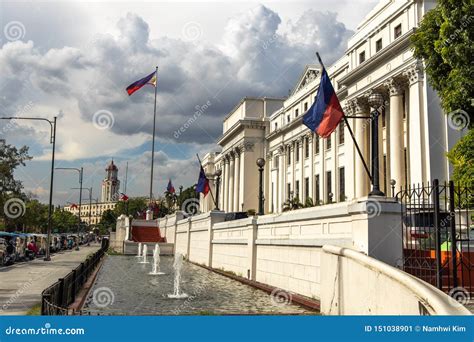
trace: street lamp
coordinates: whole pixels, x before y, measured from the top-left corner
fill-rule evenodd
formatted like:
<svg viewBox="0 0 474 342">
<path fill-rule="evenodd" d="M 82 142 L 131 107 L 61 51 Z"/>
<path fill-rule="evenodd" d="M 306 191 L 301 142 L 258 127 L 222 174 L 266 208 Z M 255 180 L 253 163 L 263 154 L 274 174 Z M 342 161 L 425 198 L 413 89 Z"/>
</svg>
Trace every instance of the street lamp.
<svg viewBox="0 0 474 342">
<path fill-rule="evenodd" d="M 395 197 L 395 191 L 396 181 L 395 179 L 391 179 L 390 182 L 392 189 L 392 197 Z"/>
<path fill-rule="evenodd" d="M 78 213 L 79 217 L 78 224 L 78 231 L 79 233 L 81 222 L 81 214 L 82 198 L 82 194 L 83 174 L 83 167 L 79 168 L 78 168 L 58 167 L 57 170 L 67 170 L 78 171 L 79 175 L 80 192 L 79 197 L 79 206 Z"/>
<path fill-rule="evenodd" d="M 372 138 L 371 145 L 371 159 L 372 187 L 372 191 L 368 194 L 371 196 L 386 196 L 380 189 L 379 178 L 379 159 L 378 136 L 378 118 L 380 114 L 378 109 L 384 104 L 384 100 L 383 96 L 379 93 L 375 93 L 370 94 L 368 98 L 368 104 L 373 110 L 371 113 L 371 133 Z"/>
<path fill-rule="evenodd" d="M 217 169 L 214 174 L 215 178 L 216 190 L 216 197 L 215 210 L 220 210 L 219 207 L 219 201 L 220 183 L 220 178 L 222 174 L 222 170 L 221 169 Z"/>
<path fill-rule="evenodd" d="M 265 160 L 262 158 L 258 158 L 256 162 L 256 163 L 258 167 L 259 175 L 259 203 L 258 207 L 259 207 L 258 211 L 258 215 L 264 215 L 264 209 L 263 205 L 264 201 L 263 188 L 263 172 L 265 164 Z"/>
<path fill-rule="evenodd" d="M 82 188 L 72 188 L 70 189 L 76 190 L 80 190 L 82 193 L 82 190 L 87 190 L 89 193 L 89 226 L 91 225 L 91 221 L 92 203 L 92 187 L 88 188 L 84 188 L 80 187 Z"/>
<path fill-rule="evenodd" d="M 0 120 L 28 120 L 45 121 L 49 123 L 51 128 L 50 135 L 50 142 L 52 145 L 52 156 L 50 178 L 50 187 L 49 200 L 48 217 L 47 240 L 47 246 L 44 261 L 51 261 L 50 254 L 51 235 L 52 225 L 52 214 L 53 206 L 52 202 L 53 196 L 54 170 L 55 159 L 56 133 L 56 127 L 57 117 L 54 117 L 53 121 L 45 118 L 31 117 L 0 117 Z"/>
</svg>

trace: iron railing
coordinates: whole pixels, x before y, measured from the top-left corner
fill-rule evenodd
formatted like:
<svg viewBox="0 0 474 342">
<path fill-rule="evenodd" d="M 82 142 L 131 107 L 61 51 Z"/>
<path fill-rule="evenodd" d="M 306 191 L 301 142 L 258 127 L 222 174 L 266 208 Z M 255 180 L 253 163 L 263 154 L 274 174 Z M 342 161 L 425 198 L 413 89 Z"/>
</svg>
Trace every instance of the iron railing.
<svg viewBox="0 0 474 342">
<path fill-rule="evenodd" d="M 91 255 L 77 267 L 65 276 L 66 277 L 61 278 L 42 292 L 42 298 L 41 315 L 68 315 L 75 314 L 73 311 L 68 309 L 68 306 L 72 304 L 75 300 L 77 295 L 97 266 L 107 250 L 109 245 L 109 239 L 103 239 L 101 247 L 98 251 Z"/>
<path fill-rule="evenodd" d="M 452 181 L 448 183 L 441 183 L 435 179 L 432 184 L 424 184 L 403 189 L 397 194 L 397 198 L 402 204 L 403 270 L 431 284 L 448 293 L 461 289 L 470 294 L 474 294 L 474 227 L 472 223 L 472 218 L 474 206 L 474 187 L 455 185 Z"/>
</svg>

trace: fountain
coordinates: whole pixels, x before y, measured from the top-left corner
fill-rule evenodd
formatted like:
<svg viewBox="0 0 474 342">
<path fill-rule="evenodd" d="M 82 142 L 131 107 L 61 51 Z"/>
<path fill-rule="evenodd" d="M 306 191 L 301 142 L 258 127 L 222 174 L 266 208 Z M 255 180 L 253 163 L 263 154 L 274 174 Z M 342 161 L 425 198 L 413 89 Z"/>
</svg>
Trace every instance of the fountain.
<svg viewBox="0 0 474 342">
<path fill-rule="evenodd" d="M 150 263 L 147 260 L 147 246 L 145 243 L 143 246 L 142 256 L 143 254 L 143 260 L 140 262 L 138 263 L 142 263 L 145 264 Z"/>
<path fill-rule="evenodd" d="M 182 269 L 183 262 L 183 258 L 182 254 L 176 252 L 173 265 L 174 271 L 174 293 L 172 294 L 168 294 L 168 298 L 178 299 L 187 298 L 188 294 L 180 292 L 181 268 Z"/>
<path fill-rule="evenodd" d="M 153 265 L 152 272 L 149 272 L 150 275 L 163 275 L 166 273 L 160 272 L 160 250 L 158 242 L 155 246 L 153 253 Z"/>
<path fill-rule="evenodd" d="M 138 244 L 138 251 L 136 257 L 140 258 L 142 257 L 141 254 L 142 245 L 140 241 Z"/>
</svg>

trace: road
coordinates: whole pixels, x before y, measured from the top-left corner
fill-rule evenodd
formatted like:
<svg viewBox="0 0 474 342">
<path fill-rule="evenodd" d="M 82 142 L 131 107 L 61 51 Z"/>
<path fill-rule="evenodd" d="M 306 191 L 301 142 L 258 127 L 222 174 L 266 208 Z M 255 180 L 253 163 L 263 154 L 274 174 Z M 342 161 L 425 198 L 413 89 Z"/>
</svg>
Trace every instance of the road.
<svg viewBox="0 0 474 342">
<path fill-rule="evenodd" d="M 0 267 L 0 315 L 24 315 L 35 305 L 41 303 L 41 293 L 46 288 L 78 266 L 90 254 L 96 251 L 100 248 L 100 244 L 91 244 L 91 247 L 81 246 L 80 251 L 70 250 L 52 254 L 50 262 L 46 262 L 41 259 L 36 259 L 32 261 L 15 264 L 7 267 Z"/>
</svg>

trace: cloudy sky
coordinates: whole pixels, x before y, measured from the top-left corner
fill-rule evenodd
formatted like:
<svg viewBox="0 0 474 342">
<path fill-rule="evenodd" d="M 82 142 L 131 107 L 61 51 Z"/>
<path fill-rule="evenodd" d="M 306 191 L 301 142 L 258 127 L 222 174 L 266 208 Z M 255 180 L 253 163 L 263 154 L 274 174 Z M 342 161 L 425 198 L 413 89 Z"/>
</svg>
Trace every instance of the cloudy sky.
<svg viewBox="0 0 474 342">
<path fill-rule="evenodd" d="M 124 180 L 126 163 L 129 162 L 129 180 L 127 193 L 133 196 L 146 195 L 148 190 L 154 89 L 149 85 L 129 97 L 124 90 L 129 84 L 159 68 L 154 192 L 156 196 L 163 193 L 168 178 L 172 178 L 175 187 L 194 184 L 198 174 L 195 156 L 216 149 L 215 140 L 222 132 L 222 119 L 243 96 L 287 96 L 306 64 L 314 63 L 314 53 L 319 50 L 328 64 L 340 57 L 358 24 L 375 5 L 377 0 L 350 0 L 313 0 L 300 2 L 270 1 L 265 2 L 233 1 L 157 2 L 111 1 L 90 2 L 69 1 L 49 2 L 29 1 L 0 1 L 0 116 L 58 117 L 57 167 L 84 167 L 84 186 L 93 187 L 93 198 L 100 197 L 100 183 L 105 174 L 105 164 L 113 158 L 119 168 L 119 179 Z M 34 193 L 45 203 L 48 197 L 51 150 L 48 123 L 0 120 L 0 138 L 15 146 L 28 145 L 34 159 L 15 173 L 23 182 L 26 190 Z M 54 203 L 61 204 L 77 201 L 78 194 L 71 187 L 77 186 L 77 174 L 57 171 L 55 181 Z M 174 133 L 199 109 L 204 114 L 180 135 Z"/>
</svg>

